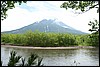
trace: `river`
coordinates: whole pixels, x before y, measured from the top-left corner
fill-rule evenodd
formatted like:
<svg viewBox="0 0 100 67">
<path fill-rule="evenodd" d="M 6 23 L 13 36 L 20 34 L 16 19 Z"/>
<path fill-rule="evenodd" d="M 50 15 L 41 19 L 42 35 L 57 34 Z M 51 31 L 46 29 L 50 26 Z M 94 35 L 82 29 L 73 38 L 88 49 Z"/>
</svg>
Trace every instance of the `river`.
<svg viewBox="0 0 100 67">
<path fill-rule="evenodd" d="M 34 53 L 43 58 L 42 63 L 43 64 L 45 65 L 43 66 L 99 66 L 99 48 L 85 48 L 71 49 L 63 49 L 57 50 L 59 49 L 54 50 L 48 49 L 49 50 L 38 49 L 40 50 L 36 49 L 23 49 L 19 48 L 5 47 L 1 47 L 1 59 L 3 62 L 3 66 L 6 66 L 9 60 L 10 52 L 11 51 L 13 50 L 17 52 L 17 55 L 20 55 L 26 58 L 29 57 L 30 54 L 33 53 Z M 76 61 L 76 63 L 73 62 Z"/>
</svg>

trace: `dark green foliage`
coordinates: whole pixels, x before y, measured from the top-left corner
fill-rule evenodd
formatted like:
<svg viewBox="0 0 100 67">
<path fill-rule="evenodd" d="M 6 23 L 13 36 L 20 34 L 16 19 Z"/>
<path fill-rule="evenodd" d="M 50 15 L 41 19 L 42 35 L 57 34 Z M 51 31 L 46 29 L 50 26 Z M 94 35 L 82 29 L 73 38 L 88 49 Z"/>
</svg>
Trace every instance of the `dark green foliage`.
<svg viewBox="0 0 100 67">
<path fill-rule="evenodd" d="M 34 54 L 32 54 L 28 59 L 27 63 L 28 61 L 27 66 L 31 66 L 36 64 L 35 60 L 37 60 L 35 59 L 39 57 L 38 56 Z"/>
<path fill-rule="evenodd" d="M 97 13 L 99 13 L 99 1 L 69 1 L 65 2 L 59 7 L 64 8 L 67 10 L 69 8 L 77 10 L 80 10 L 82 12 L 75 12 L 80 14 L 88 11 L 91 9 L 96 8 L 97 9 Z M 93 31 L 95 31 L 95 32 L 99 30 L 99 22 L 97 20 L 93 20 L 96 22 L 92 22 L 90 21 L 88 25 L 89 25 L 93 28 L 91 29 L 88 30 L 92 32 Z"/>
<path fill-rule="evenodd" d="M 12 43 L 14 45 L 18 45 L 18 46 L 22 45 L 27 46 L 31 46 L 44 47 L 48 47 L 63 46 L 78 46 L 80 45 L 83 46 L 81 45 L 85 46 L 92 45 L 96 45 L 94 46 L 98 45 L 99 39 L 99 34 L 94 33 L 96 34 L 91 34 L 79 35 L 69 34 L 55 33 L 45 33 L 37 31 L 38 32 L 27 31 L 26 33 L 22 34 L 2 34 L 1 39 L 1 44 L 2 42 L 8 44 L 8 43 Z M 91 36 L 93 37 L 90 37 Z"/>
<path fill-rule="evenodd" d="M 25 66 L 26 65 L 25 62 L 25 58 L 23 58 L 21 59 L 22 63 L 22 64 L 19 65 L 21 66 Z"/>
<path fill-rule="evenodd" d="M 89 43 L 93 46 L 99 46 L 99 33 L 91 33 L 93 34 L 89 35 L 89 38 L 88 43 Z"/>
<path fill-rule="evenodd" d="M 7 16 L 6 12 L 10 9 L 16 8 L 15 7 L 15 3 L 19 3 L 20 6 L 22 2 L 25 3 L 28 1 L 1 1 L 1 20 L 7 19 L 6 18 Z"/>
<path fill-rule="evenodd" d="M 99 11 L 98 12 L 99 8 L 98 4 L 99 6 L 99 1 L 67 1 L 65 2 L 59 7 L 64 8 L 67 10 L 69 8 L 77 10 L 81 10 L 83 12 L 89 11 L 90 9 L 97 8 L 97 14 Z M 80 12 L 79 11 L 79 13 L 80 13 Z"/>
<path fill-rule="evenodd" d="M 42 66 L 44 65 L 41 63 L 43 59 L 44 58 L 38 58 L 38 62 L 36 66 Z M 41 64 L 42 64 L 43 65 L 41 65 Z"/>
<path fill-rule="evenodd" d="M 93 31 L 99 31 L 99 21 L 95 20 L 94 19 L 95 22 L 90 21 L 88 24 L 88 25 L 92 26 L 92 28 L 88 30 L 92 32 Z"/>
<path fill-rule="evenodd" d="M 10 60 L 9 58 L 8 66 L 16 66 L 16 63 L 18 63 L 20 58 L 22 57 L 20 56 L 16 56 L 16 52 L 15 51 L 11 51 L 10 56 L 11 54 Z"/>
<path fill-rule="evenodd" d="M 11 51 L 10 53 L 11 57 L 9 57 L 8 67 L 9 66 L 44 66 L 42 65 L 41 65 L 42 59 L 44 58 L 42 58 L 37 55 L 32 53 L 28 59 L 26 63 L 25 62 L 25 58 L 22 58 L 22 56 L 16 56 L 17 53 L 15 51 Z M 22 63 L 19 63 L 18 65 L 18 63 L 20 60 L 21 58 Z M 1 62 L 1 67 L 2 65 L 2 60 Z"/>
</svg>

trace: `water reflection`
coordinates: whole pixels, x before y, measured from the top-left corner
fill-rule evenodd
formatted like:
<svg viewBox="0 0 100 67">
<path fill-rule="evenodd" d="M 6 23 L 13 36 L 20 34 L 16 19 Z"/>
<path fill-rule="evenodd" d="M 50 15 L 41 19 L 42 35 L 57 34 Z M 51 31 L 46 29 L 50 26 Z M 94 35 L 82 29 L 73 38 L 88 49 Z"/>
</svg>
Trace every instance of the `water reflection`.
<svg viewBox="0 0 100 67">
<path fill-rule="evenodd" d="M 79 62 L 81 64 L 77 64 L 79 66 L 97 66 L 98 65 L 99 67 L 99 52 L 98 48 L 96 49 L 74 49 L 70 50 L 72 49 L 62 50 L 42 50 L 38 49 L 40 50 L 29 49 L 13 48 L 5 47 L 1 47 L 1 60 L 3 61 L 3 65 L 7 65 L 8 59 L 9 61 L 10 51 L 14 50 L 18 53 L 17 54 L 22 56 L 26 58 L 32 53 L 34 53 L 38 55 L 43 58 L 43 59 L 42 63 L 46 66 L 76 66 L 76 64 L 77 63 Z M 77 62 L 75 63 L 74 62 L 75 60 Z"/>
</svg>

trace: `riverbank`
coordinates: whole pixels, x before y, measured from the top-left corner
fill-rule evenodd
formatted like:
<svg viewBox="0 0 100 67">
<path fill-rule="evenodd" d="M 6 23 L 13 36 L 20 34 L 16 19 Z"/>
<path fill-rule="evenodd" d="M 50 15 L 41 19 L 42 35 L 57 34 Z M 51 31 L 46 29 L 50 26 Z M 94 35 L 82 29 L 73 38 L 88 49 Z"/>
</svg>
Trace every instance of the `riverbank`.
<svg viewBox="0 0 100 67">
<path fill-rule="evenodd" d="M 85 48 L 96 48 L 92 46 L 77 46 L 65 47 L 38 47 L 26 46 L 17 46 L 7 45 L 3 45 L 2 43 L 1 47 L 8 47 L 17 48 L 30 49 L 72 49 Z"/>
</svg>

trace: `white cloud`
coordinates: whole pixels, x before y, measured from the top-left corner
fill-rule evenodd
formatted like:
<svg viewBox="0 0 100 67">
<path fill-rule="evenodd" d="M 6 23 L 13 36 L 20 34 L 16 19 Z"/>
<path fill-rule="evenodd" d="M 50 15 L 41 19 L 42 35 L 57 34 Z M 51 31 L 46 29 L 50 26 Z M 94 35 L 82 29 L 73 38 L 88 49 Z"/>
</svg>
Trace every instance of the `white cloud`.
<svg viewBox="0 0 100 67">
<path fill-rule="evenodd" d="M 16 8 L 9 10 L 7 14 L 8 14 L 7 20 L 6 18 L 5 20 L 1 22 L 1 31 L 8 31 L 17 29 L 28 25 L 33 23 L 37 21 L 41 21 L 43 19 L 55 19 L 55 18 L 61 21 L 62 21 L 68 25 L 76 29 L 80 30 L 84 32 L 88 32 L 88 28 L 90 28 L 88 25 L 89 20 L 94 19 L 92 18 L 97 18 L 98 20 L 99 16 L 99 15 L 96 14 L 96 10 L 92 10 L 83 14 L 79 15 L 74 14 L 71 12 L 70 12 L 71 10 L 66 11 L 65 9 L 61 8 L 60 9 L 60 5 L 64 2 L 60 1 L 55 2 L 57 1 L 48 1 L 42 2 L 36 1 L 30 2 L 29 0 L 26 5 L 33 8 L 34 10 L 34 8 L 38 10 L 36 11 L 32 11 L 30 12 L 29 10 L 21 8 L 18 6 Z"/>
<path fill-rule="evenodd" d="M 1 31 L 6 30 L 4 31 L 9 30 L 13 30 L 24 26 L 30 24 L 31 17 L 30 19 L 29 17 L 30 13 L 26 10 L 25 9 L 21 9 L 18 7 L 14 8 L 13 10 L 9 10 L 7 13 L 8 15 L 7 19 L 6 19 L 2 22 L 1 23 L 1 29 L 2 27 Z"/>
</svg>

